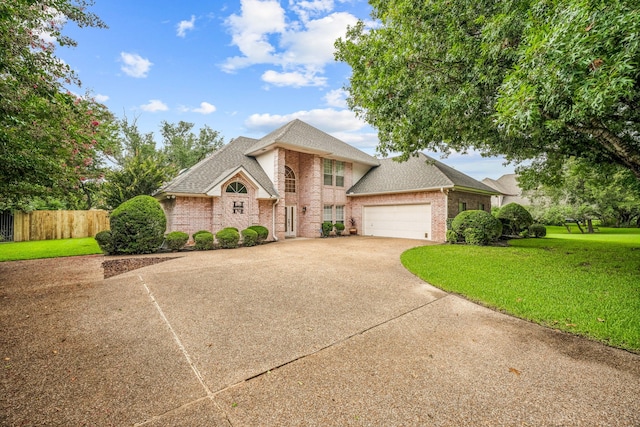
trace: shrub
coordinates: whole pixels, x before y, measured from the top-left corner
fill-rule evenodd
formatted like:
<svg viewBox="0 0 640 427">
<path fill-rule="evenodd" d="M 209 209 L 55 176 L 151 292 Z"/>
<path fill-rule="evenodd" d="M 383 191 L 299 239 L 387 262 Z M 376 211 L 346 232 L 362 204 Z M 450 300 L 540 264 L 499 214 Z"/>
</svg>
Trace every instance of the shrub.
<svg viewBox="0 0 640 427">
<path fill-rule="evenodd" d="M 334 227 L 332 223 L 328 221 L 322 223 L 322 236 L 324 237 L 328 237 L 333 229 Z"/>
<path fill-rule="evenodd" d="M 168 233 L 165 238 L 165 241 L 170 250 L 177 251 L 183 248 L 186 244 L 189 238 L 189 236 L 186 232 L 175 231 L 174 232 Z"/>
<path fill-rule="evenodd" d="M 511 235 L 517 235 L 521 232 L 528 229 L 529 226 L 533 223 L 533 219 L 529 211 L 522 206 L 516 203 L 509 203 L 500 209 L 498 213 L 497 218 L 502 222 L 504 233 Z"/>
<path fill-rule="evenodd" d="M 345 226 L 343 223 L 339 223 L 339 222 L 334 225 L 336 232 L 337 235 L 341 235 L 345 228 Z"/>
<path fill-rule="evenodd" d="M 254 246 L 257 244 L 258 237 L 258 233 L 254 230 L 248 228 L 243 230 L 242 231 L 241 233 L 243 242 L 243 246 L 247 247 Z"/>
<path fill-rule="evenodd" d="M 159 202 L 154 197 L 142 195 L 133 198 L 123 203 L 111 213 L 110 219 L 112 240 L 114 253 L 127 254 L 143 254 L 156 252 L 163 243 L 166 226 L 166 218 Z"/>
<path fill-rule="evenodd" d="M 210 231 L 206 230 L 200 230 L 198 231 L 192 235 L 193 240 L 195 243 L 196 237 L 196 236 L 202 233 L 208 233 L 213 234 Z"/>
<path fill-rule="evenodd" d="M 95 239 L 103 253 L 108 254 L 112 254 L 113 252 L 112 234 L 110 230 L 99 231 L 95 236 Z"/>
<path fill-rule="evenodd" d="M 546 228 L 544 225 L 535 223 L 537 224 L 532 224 L 529 228 L 529 233 L 536 238 L 546 237 Z"/>
<path fill-rule="evenodd" d="M 221 248 L 230 249 L 239 247 L 238 246 L 240 235 L 236 228 L 225 228 L 216 233 L 216 237 Z"/>
<path fill-rule="evenodd" d="M 454 231 L 450 229 L 449 228 L 446 232 L 446 242 L 451 243 L 457 243 L 458 241 L 458 234 Z"/>
<path fill-rule="evenodd" d="M 214 249 L 214 236 L 212 232 L 206 231 L 200 231 L 194 234 L 195 248 L 198 250 L 210 250 Z"/>
<path fill-rule="evenodd" d="M 502 230 L 502 226 L 501 222 L 486 211 L 478 210 L 469 210 L 462 212 L 455 217 L 451 225 L 458 238 L 462 237 L 467 243 L 479 245 L 485 245 L 496 240 L 500 237 Z"/>
<path fill-rule="evenodd" d="M 247 228 L 250 229 L 256 232 L 257 234 L 257 243 L 259 244 L 266 240 L 269 232 L 267 228 L 263 226 L 259 225 L 254 225 Z"/>
</svg>

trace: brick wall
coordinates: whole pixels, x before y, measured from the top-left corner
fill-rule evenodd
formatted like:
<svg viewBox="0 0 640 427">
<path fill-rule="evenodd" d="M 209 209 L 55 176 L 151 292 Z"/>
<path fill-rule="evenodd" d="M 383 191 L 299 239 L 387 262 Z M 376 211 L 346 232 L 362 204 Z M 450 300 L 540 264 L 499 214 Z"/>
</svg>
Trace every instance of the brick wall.
<svg viewBox="0 0 640 427">
<path fill-rule="evenodd" d="M 216 231 L 213 226 L 213 213 L 214 199 L 207 197 L 177 197 L 174 199 L 167 199 L 160 201 L 167 217 L 167 232 L 178 231 L 187 232 L 192 240 L 192 234 L 200 230 Z"/>
<path fill-rule="evenodd" d="M 466 203 L 466 210 L 477 210 L 481 209 L 481 204 L 484 204 L 484 210 L 490 213 L 491 211 L 491 195 L 484 195 L 459 191 L 449 191 L 448 196 L 448 218 L 454 218 L 460 211 L 459 206 L 461 202 Z"/>
</svg>

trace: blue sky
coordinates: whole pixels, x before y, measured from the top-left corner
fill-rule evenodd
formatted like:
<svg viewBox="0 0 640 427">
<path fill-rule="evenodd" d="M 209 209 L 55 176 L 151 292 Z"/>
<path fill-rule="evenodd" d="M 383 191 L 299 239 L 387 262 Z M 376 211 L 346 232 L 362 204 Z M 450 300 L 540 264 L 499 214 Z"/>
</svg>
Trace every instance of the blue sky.
<svg viewBox="0 0 640 427">
<path fill-rule="evenodd" d="M 136 118 L 141 131 L 154 133 L 158 143 L 161 120 L 176 123 L 181 120 L 194 123 L 196 131 L 205 124 L 220 132 L 226 141 L 239 136 L 259 138 L 296 117 L 374 156 L 377 133 L 348 110 L 342 89 L 348 81 L 350 70 L 348 65 L 333 60 L 334 41 L 359 19 L 370 20 L 370 7 L 365 0 L 232 0 L 225 1 L 167 0 L 96 0 L 91 10 L 107 23 L 109 29 L 78 28 L 68 23 L 63 32 L 79 42 L 76 48 L 60 48 L 56 53 L 76 71 L 83 83 L 82 91 L 88 91 L 119 117 Z M 442 161 L 477 179 L 488 177 L 495 178 L 512 171 L 512 167 L 502 167 L 503 159 L 487 159 L 475 154 L 461 155 L 455 153 Z M 439 159 L 439 153 L 426 153 Z"/>
</svg>

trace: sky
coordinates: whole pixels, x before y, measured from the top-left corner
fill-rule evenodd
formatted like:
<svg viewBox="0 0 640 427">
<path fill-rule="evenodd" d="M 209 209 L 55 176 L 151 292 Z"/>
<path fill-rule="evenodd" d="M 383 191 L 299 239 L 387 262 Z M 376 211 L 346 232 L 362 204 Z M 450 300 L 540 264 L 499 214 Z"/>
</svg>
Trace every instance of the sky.
<svg viewBox="0 0 640 427">
<path fill-rule="evenodd" d="M 82 82 L 80 93 L 88 92 L 117 116 L 136 120 L 141 132 L 154 132 L 156 142 L 161 143 L 160 122 L 176 123 L 183 121 L 193 123 L 196 133 L 204 124 L 219 132 L 226 142 L 240 136 L 259 138 L 294 119 L 300 119 L 372 155 L 376 155 L 377 133 L 347 108 L 344 89 L 351 73 L 350 66 L 334 61 L 334 41 L 359 20 L 371 22 L 370 7 L 365 0 L 120 0 L 96 0 L 90 11 L 96 14 L 108 25 L 108 29 L 80 28 L 68 22 L 62 32 L 77 41 L 78 46 L 58 48 L 57 55 L 74 69 Z M 425 153 L 479 180 L 487 177 L 496 179 L 504 174 L 513 172 L 513 166 L 504 167 L 502 158 L 483 158 L 476 153 L 465 155 L 454 153 L 444 160 L 440 153 Z"/>
</svg>

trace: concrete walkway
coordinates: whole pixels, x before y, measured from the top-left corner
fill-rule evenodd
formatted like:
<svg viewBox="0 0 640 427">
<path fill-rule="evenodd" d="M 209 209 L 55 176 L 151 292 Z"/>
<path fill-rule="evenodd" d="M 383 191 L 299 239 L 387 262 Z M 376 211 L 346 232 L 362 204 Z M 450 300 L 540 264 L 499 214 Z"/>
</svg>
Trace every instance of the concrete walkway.
<svg viewBox="0 0 640 427">
<path fill-rule="evenodd" d="M 181 257 L 102 281 L 100 266 L 103 256 L 15 263 L 0 263 L 0 346 L 3 360 L 0 425 L 185 426 L 373 426 L 547 425 L 640 426 L 640 356 L 554 331 L 483 308 L 428 285 L 405 270 L 398 261 L 400 253 L 423 242 L 395 239 L 353 237 L 333 239 L 296 239 L 250 248 L 177 254 Z"/>
</svg>

